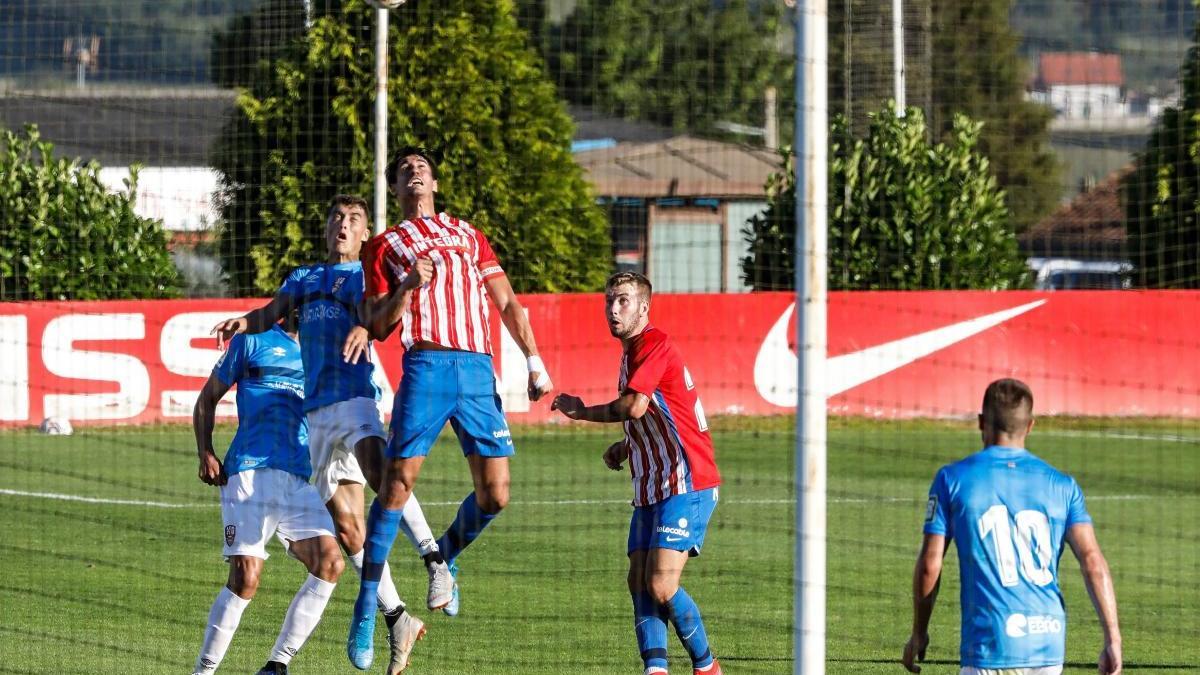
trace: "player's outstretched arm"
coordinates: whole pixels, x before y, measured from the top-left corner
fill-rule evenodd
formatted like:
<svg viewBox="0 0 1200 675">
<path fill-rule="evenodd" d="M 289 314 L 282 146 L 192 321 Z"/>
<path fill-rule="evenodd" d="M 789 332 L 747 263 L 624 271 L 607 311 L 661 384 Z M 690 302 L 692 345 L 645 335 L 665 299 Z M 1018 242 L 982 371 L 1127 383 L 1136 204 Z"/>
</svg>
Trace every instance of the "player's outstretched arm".
<svg viewBox="0 0 1200 675">
<path fill-rule="evenodd" d="M 921 668 L 917 663 L 924 660 L 929 641 L 928 628 L 936 601 L 940 583 L 940 578 L 946 547 L 946 538 L 941 535 L 925 534 L 915 567 L 913 578 L 913 619 L 912 632 L 903 652 L 902 663 L 907 670 L 914 673 L 921 673 Z"/>
<path fill-rule="evenodd" d="M 643 417 L 649 406 L 649 397 L 638 392 L 629 392 L 607 403 L 588 407 L 579 397 L 564 393 L 556 396 L 551 405 L 551 410 L 557 410 L 570 419 L 605 423 L 626 421 Z"/>
<path fill-rule="evenodd" d="M 221 462 L 216 456 L 212 441 L 213 430 L 215 423 L 215 411 L 218 403 L 230 388 L 213 373 L 208 379 L 198 396 L 193 412 L 193 424 L 199 462 L 198 477 L 202 482 L 212 485 L 225 485 L 228 477 Z"/>
<path fill-rule="evenodd" d="M 1122 671 L 1122 644 L 1114 586 L 1108 565 L 1096 539 L 1093 526 L 1088 522 L 1071 526 L 1066 532 L 1066 539 L 1079 563 L 1082 575 L 1092 603 L 1102 626 L 1105 643 L 1099 655 L 1098 670 L 1101 675 L 1117 674 Z"/>
<path fill-rule="evenodd" d="M 227 342 L 235 335 L 241 333 L 262 333 L 273 327 L 293 309 L 293 299 L 289 296 L 278 293 L 267 304 L 240 317 L 225 320 L 217 324 L 211 331 L 217 335 L 219 348 L 224 349 Z"/>
<path fill-rule="evenodd" d="M 486 279 L 485 288 L 491 300 L 498 310 L 502 322 L 518 346 L 527 358 L 527 364 L 529 372 L 528 393 L 530 400 L 536 401 L 553 390 L 553 383 L 539 354 L 531 324 L 506 275 L 500 274 Z"/>
</svg>

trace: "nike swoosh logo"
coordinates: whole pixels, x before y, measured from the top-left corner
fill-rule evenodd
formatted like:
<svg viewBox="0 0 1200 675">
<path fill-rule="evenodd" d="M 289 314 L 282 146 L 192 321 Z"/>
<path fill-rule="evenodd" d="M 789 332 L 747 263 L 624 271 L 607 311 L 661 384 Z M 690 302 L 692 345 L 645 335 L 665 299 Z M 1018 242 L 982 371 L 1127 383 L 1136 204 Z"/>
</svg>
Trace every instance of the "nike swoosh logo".
<svg viewBox="0 0 1200 675">
<path fill-rule="evenodd" d="M 1043 305 L 1047 300 L 1040 300 L 885 343 L 862 350 L 828 358 L 825 365 L 826 395 L 831 397 L 884 375 Z M 793 302 L 770 329 L 757 355 L 754 367 L 754 381 L 759 394 L 770 403 L 784 407 L 795 407 L 797 400 L 798 378 L 798 358 L 788 345 L 789 325 L 795 306 Z"/>
<path fill-rule="evenodd" d="M 682 538 L 680 537 L 673 537 L 669 536 L 665 538 L 667 542 L 677 542 L 682 540 Z"/>
</svg>

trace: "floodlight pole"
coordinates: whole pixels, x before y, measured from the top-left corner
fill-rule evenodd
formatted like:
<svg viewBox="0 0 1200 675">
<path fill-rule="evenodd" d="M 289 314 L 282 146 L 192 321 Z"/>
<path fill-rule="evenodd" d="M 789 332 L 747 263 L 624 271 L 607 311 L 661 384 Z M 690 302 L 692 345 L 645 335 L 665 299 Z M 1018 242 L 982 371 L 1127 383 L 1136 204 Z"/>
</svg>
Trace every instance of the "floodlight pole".
<svg viewBox="0 0 1200 675">
<path fill-rule="evenodd" d="M 374 190 L 374 201 L 373 232 L 379 235 L 386 227 L 387 187 L 384 173 L 387 161 L 387 122 L 388 100 L 387 96 L 388 56 L 387 40 L 389 21 L 389 9 L 378 8 L 376 14 L 375 71 L 376 76 L 375 89 Z"/>
<path fill-rule="evenodd" d="M 824 375 L 826 354 L 828 129 L 827 124 L 827 0 L 800 0 L 796 2 L 795 52 L 796 56 L 796 117 L 795 124 L 796 228 L 795 265 L 798 365 L 796 444 L 794 476 L 796 498 L 794 583 L 794 675 L 819 675 L 825 673 L 826 599 L 826 386 Z"/>
<path fill-rule="evenodd" d="M 894 94 L 897 117 L 904 117 L 906 109 L 906 80 L 904 46 L 903 0 L 893 0 L 892 5 Z"/>
</svg>

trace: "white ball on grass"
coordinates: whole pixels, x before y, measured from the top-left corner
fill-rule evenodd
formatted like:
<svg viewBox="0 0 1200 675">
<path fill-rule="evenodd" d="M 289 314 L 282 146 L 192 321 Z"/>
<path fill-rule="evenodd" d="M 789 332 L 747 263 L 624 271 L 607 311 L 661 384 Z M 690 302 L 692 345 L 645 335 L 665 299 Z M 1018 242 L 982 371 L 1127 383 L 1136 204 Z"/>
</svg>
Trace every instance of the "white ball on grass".
<svg viewBox="0 0 1200 675">
<path fill-rule="evenodd" d="M 39 429 L 42 433 L 49 435 L 71 435 L 73 432 L 73 427 L 68 419 L 61 417 L 47 417 L 41 423 Z"/>
</svg>

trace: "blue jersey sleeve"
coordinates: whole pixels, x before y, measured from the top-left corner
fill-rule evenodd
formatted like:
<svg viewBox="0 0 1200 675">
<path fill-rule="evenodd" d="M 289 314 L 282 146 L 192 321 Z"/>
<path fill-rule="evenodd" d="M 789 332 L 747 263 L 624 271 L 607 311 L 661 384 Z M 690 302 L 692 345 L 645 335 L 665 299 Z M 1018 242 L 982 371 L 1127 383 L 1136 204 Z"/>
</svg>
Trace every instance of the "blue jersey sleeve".
<svg viewBox="0 0 1200 675">
<path fill-rule="evenodd" d="M 1069 529 L 1072 525 L 1091 523 L 1092 520 L 1087 510 L 1082 490 L 1073 478 L 1070 481 L 1070 492 L 1067 515 L 1066 527 Z"/>
<path fill-rule="evenodd" d="M 214 373 L 226 386 L 234 386 L 245 374 L 251 348 L 251 337 L 245 334 L 237 334 L 229 342 L 226 349 L 214 368 Z"/>
<path fill-rule="evenodd" d="M 942 467 L 936 475 L 930 489 L 926 508 L 923 532 L 927 534 L 942 535 L 948 538 L 953 538 L 952 525 L 949 510 L 950 503 L 949 492 L 947 488 L 946 468 Z"/>
<path fill-rule="evenodd" d="M 302 282 L 308 274 L 308 268 L 304 267 L 300 267 L 293 270 L 288 276 L 280 288 L 277 294 L 296 300 L 302 293 Z"/>
</svg>

